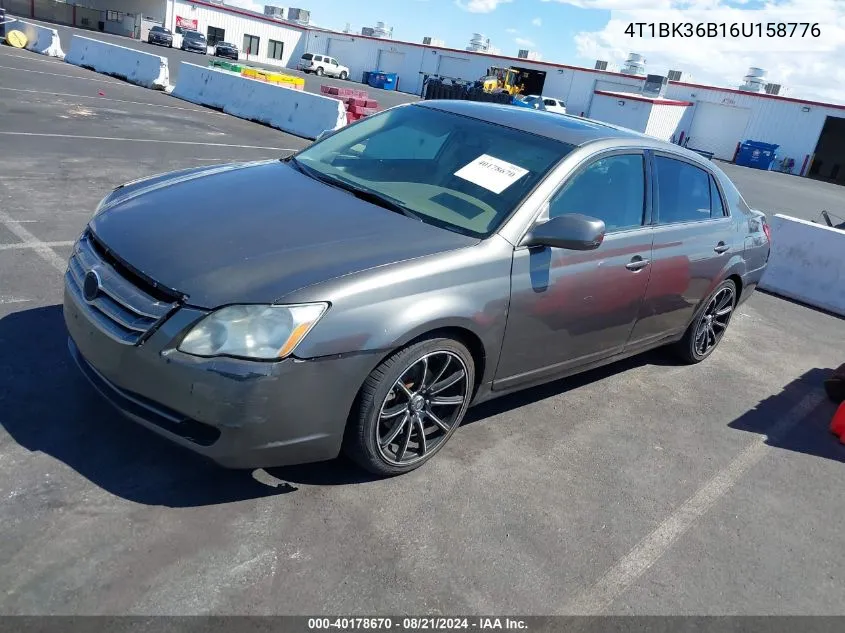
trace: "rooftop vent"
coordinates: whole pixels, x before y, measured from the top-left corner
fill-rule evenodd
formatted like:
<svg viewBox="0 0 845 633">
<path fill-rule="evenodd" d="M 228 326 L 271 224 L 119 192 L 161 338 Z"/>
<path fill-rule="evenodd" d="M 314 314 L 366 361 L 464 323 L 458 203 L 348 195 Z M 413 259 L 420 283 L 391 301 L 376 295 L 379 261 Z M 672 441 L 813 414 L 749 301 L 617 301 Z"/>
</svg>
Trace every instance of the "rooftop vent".
<svg viewBox="0 0 845 633">
<path fill-rule="evenodd" d="M 645 75 L 646 59 L 641 55 L 637 53 L 630 53 L 623 67 L 622 72 L 626 74 L 637 75 Z"/>
<path fill-rule="evenodd" d="M 595 63 L 595 70 L 606 71 L 608 68 L 608 61 L 602 60 L 597 60 Z"/>
<path fill-rule="evenodd" d="M 782 90 L 782 84 L 766 83 L 765 90 L 766 94 L 773 95 L 780 95 Z"/>
<path fill-rule="evenodd" d="M 765 78 L 766 74 L 766 70 L 755 67 L 750 67 L 747 72 L 744 78 L 744 83 L 740 86 L 740 90 L 752 92 L 763 92 L 767 83 Z"/>
</svg>

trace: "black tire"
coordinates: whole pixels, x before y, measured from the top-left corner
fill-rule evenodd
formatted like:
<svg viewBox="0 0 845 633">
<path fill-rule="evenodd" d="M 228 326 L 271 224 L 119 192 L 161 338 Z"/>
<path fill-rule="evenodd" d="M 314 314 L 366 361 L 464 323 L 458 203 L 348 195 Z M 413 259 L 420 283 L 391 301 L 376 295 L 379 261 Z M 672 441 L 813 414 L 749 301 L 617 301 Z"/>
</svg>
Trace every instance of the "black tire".
<svg viewBox="0 0 845 633">
<path fill-rule="evenodd" d="M 340 79 L 343 80 L 347 80 L 348 78 L 348 74 L 346 71 L 342 71 L 339 76 Z"/>
<path fill-rule="evenodd" d="M 737 303 L 737 286 L 732 280 L 725 280 L 711 293 L 679 342 L 675 344 L 674 351 L 682 361 L 688 364 L 696 364 L 704 360 L 716 349 L 729 325 L 732 315 Z M 722 312 L 730 308 L 725 317 L 714 317 L 714 313 Z M 728 303 L 719 308 L 729 293 L 730 299 Z M 701 337 L 707 337 L 706 341 Z M 702 344 L 706 345 L 705 349 Z"/>
<path fill-rule="evenodd" d="M 361 467 L 379 476 L 391 476 L 406 473 L 419 467 L 430 459 L 446 444 L 462 421 L 474 391 L 475 369 L 471 354 L 461 342 L 447 338 L 428 338 L 401 349 L 390 356 L 371 372 L 360 391 L 357 410 L 351 414 L 344 440 L 344 452 Z M 460 393 L 444 398 L 432 394 L 426 396 L 425 412 L 433 412 L 431 407 L 436 407 L 436 415 L 443 417 L 438 421 L 449 426 L 446 432 L 425 417 L 420 418 L 419 427 L 413 416 L 410 397 L 406 406 L 401 402 L 392 408 L 403 411 L 401 421 L 396 414 L 393 428 L 407 418 L 407 440 L 405 430 L 395 434 L 397 447 L 403 443 L 402 454 L 393 463 L 384 455 L 391 453 L 392 442 L 381 444 L 381 430 L 386 406 L 398 391 L 400 377 L 406 394 L 420 386 L 419 377 L 427 370 L 427 380 L 437 384 L 426 385 L 426 379 L 421 380 L 423 388 L 415 393 L 414 398 L 435 386 L 442 385 L 463 371 L 465 377 L 435 393 Z M 441 404 L 429 402 L 429 398 L 440 399 L 456 399 L 463 396 L 462 404 Z M 403 464 L 403 456 L 410 447 L 409 439 L 416 435 L 414 452 Z M 418 428 L 423 429 L 422 434 L 425 441 L 420 442 Z M 409 384 L 407 375 L 417 378 Z M 441 358 L 445 359 L 443 363 L 435 362 Z"/>
<path fill-rule="evenodd" d="M 324 74 L 324 70 L 322 67 L 318 67 L 314 72 L 316 76 L 323 76 Z"/>
</svg>

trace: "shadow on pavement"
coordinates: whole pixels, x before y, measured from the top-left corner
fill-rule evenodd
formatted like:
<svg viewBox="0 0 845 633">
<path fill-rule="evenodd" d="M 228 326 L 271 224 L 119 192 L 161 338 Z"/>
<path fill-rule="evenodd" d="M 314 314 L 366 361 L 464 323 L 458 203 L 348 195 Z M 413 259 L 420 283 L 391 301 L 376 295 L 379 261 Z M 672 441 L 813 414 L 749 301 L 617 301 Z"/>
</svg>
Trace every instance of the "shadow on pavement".
<svg viewBox="0 0 845 633">
<path fill-rule="evenodd" d="M 845 463 L 845 446 L 828 430 L 837 406 L 825 396 L 823 382 L 832 375 L 832 370 L 816 368 L 807 372 L 787 385 L 777 394 L 763 400 L 753 409 L 729 424 L 730 428 L 767 436 L 766 445 Z M 788 416 L 792 416 L 795 407 L 800 407 L 795 424 L 791 425 L 782 432 L 778 432 L 778 424 Z M 803 406 L 817 397 L 822 398 L 822 402 L 808 408 Z"/>
<path fill-rule="evenodd" d="M 0 319 L 0 424 L 17 443 L 30 451 L 41 452 L 59 460 L 101 488 L 122 498 L 142 504 L 172 507 L 191 507 L 220 504 L 296 492 L 298 484 L 319 486 L 367 483 L 377 479 L 343 458 L 329 462 L 270 469 L 266 472 L 229 471 L 174 445 L 126 419 L 101 398 L 85 380 L 68 355 L 61 305 L 19 311 Z M 674 364 L 670 355 L 655 351 L 580 375 L 499 398 L 471 409 L 464 424 L 470 424 L 641 366 Z M 788 434 L 769 440 L 770 445 L 845 462 L 845 448 L 826 429 L 835 408 L 828 400 L 811 410 Z M 829 371 L 816 368 L 729 425 L 733 429 L 763 434 L 808 394 L 819 391 Z"/>
</svg>

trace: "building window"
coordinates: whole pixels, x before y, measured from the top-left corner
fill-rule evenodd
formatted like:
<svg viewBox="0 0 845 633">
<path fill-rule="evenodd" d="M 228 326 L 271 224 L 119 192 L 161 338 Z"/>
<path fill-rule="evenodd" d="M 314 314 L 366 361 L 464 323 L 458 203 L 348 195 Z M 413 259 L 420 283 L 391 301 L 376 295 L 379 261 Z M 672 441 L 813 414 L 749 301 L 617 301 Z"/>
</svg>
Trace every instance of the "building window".
<svg viewBox="0 0 845 633">
<path fill-rule="evenodd" d="M 220 42 L 225 41 L 225 30 L 220 28 L 214 27 L 209 26 L 207 30 L 207 41 L 209 46 L 216 46 Z"/>
<path fill-rule="evenodd" d="M 260 38 L 252 35 L 246 34 L 243 40 L 243 52 L 249 55 L 259 55 Z"/>
<path fill-rule="evenodd" d="M 269 44 L 268 57 L 278 60 L 282 60 L 283 56 L 284 48 L 283 42 L 273 40 L 269 40 Z"/>
<path fill-rule="evenodd" d="M 107 15 L 106 17 L 107 21 L 122 22 L 124 16 L 121 12 L 109 10 L 106 11 Z"/>
</svg>

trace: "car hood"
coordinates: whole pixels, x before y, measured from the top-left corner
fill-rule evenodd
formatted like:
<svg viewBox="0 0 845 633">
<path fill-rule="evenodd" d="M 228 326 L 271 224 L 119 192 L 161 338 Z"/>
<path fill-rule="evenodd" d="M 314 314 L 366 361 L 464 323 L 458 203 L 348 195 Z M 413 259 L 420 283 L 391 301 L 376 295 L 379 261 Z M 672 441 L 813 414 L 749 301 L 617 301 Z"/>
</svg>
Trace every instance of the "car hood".
<svg viewBox="0 0 845 633">
<path fill-rule="evenodd" d="M 188 170 L 133 183 L 117 190 L 103 202 L 101 210 L 89 223 L 96 238 L 118 259 L 158 283 L 187 296 L 187 303 L 207 308 L 233 303 L 273 302 L 298 289 L 355 272 L 476 244 L 480 240 L 438 228 L 358 199 L 350 193 L 316 181 L 279 160 Z"/>
</svg>

